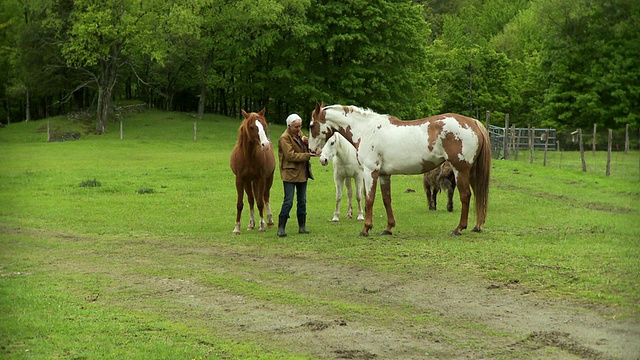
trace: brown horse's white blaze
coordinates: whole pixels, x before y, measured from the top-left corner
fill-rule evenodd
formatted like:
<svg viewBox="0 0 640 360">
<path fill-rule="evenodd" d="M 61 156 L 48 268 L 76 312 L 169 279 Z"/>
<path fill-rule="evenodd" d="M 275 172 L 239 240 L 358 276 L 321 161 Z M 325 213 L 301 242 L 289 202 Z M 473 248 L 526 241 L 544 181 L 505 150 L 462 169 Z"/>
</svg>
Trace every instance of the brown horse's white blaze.
<svg viewBox="0 0 640 360">
<path fill-rule="evenodd" d="M 242 109 L 242 113 L 245 118 L 238 131 L 238 139 L 231 155 L 230 166 L 236 177 L 235 181 L 237 193 L 237 214 L 233 234 L 240 235 L 240 221 L 244 204 L 243 197 L 246 192 L 250 210 L 249 230 L 255 229 L 254 200 L 259 211 L 260 221 L 259 231 L 265 231 L 265 224 L 263 213 L 266 206 L 267 220 L 267 226 L 271 228 L 274 224 L 270 204 L 270 190 L 273 182 L 275 166 L 275 158 L 273 148 L 266 132 L 267 121 L 264 117 L 265 108 L 258 113 L 248 113 Z"/>
<path fill-rule="evenodd" d="M 471 190 L 475 193 L 477 223 L 473 230 L 480 232 L 485 222 L 487 213 L 490 167 L 491 159 L 489 137 L 483 125 L 475 119 L 456 114 L 445 114 L 417 120 L 403 121 L 389 115 L 383 115 L 353 106 L 331 105 L 318 104 L 312 114 L 310 137 L 310 147 L 313 152 L 322 147 L 329 137 L 335 132 L 342 134 L 357 150 L 358 159 L 364 168 L 365 196 L 365 224 L 361 234 L 367 236 L 373 225 L 373 216 L 372 212 L 378 180 L 387 216 L 387 227 L 381 234 L 391 234 L 396 223 L 391 204 L 391 174 L 420 174 L 432 170 L 448 159 L 454 171 L 462 205 L 460 222 L 451 234 L 458 235 L 467 227 Z"/>
</svg>

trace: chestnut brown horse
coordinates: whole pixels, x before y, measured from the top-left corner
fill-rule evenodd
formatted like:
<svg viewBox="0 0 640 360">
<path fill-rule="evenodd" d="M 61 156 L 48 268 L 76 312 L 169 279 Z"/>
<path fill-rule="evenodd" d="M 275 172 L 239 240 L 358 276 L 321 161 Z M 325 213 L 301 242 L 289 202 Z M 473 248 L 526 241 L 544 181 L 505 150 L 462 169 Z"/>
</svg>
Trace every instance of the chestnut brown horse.
<svg viewBox="0 0 640 360">
<path fill-rule="evenodd" d="M 249 230 L 255 229 L 254 204 L 254 198 L 257 205 L 260 218 L 260 224 L 259 231 L 265 231 L 265 224 L 263 213 L 265 206 L 267 214 L 267 226 L 271 228 L 274 224 L 269 202 L 271 189 L 274 177 L 275 159 L 273 147 L 267 135 L 267 122 L 264 116 L 265 110 L 264 107 L 259 113 L 242 111 L 244 119 L 238 130 L 238 138 L 230 159 L 230 166 L 235 176 L 235 181 L 237 192 L 237 212 L 235 226 L 232 234 L 240 235 L 240 221 L 244 203 L 243 196 L 246 191 L 250 212 Z"/>
<path fill-rule="evenodd" d="M 373 208 L 378 178 L 387 216 L 387 226 L 382 235 L 392 234 L 391 230 L 396 223 L 391 204 L 391 174 L 421 174 L 431 170 L 448 160 L 453 168 L 462 205 L 459 225 L 453 230 L 452 235 L 460 235 L 462 230 L 467 228 L 470 202 L 472 189 L 475 197 L 477 223 L 472 231 L 481 232 L 486 219 L 487 212 L 491 158 L 490 140 L 486 129 L 478 120 L 458 114 L 445 114 L 417 120 L 402 121 L 392 115 L 383 115 L 353 106 L 334 105 L 317 104 L 312 114 L 309 145 L 312 151 L 318 151 L 335 132 L 339 132 L 356 148 L 358 160 L 363 165 L 365 188 L 365 223 L 361 235 L 367 236 L 373 225 Z"/>
</svg>

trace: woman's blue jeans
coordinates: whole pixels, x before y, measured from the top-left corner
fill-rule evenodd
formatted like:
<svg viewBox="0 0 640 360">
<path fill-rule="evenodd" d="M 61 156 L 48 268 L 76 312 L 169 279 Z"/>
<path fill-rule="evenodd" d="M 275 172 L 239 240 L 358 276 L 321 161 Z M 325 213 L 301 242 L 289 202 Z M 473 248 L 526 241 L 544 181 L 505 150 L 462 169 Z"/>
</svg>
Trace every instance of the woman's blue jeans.
<svg viewBox="0 0 640 360">
<path fill-rule="evenodd" d="M 289 218 L 289 214 L 293 206 L 294 191 L 296 192 L 297 202 L 296 211 L 297 215 L 306 215 L 306 198 L 307 182 L 283 182 L 284 188 L 284 199 L 279 216 L 280 217 Z"/>
</svg>

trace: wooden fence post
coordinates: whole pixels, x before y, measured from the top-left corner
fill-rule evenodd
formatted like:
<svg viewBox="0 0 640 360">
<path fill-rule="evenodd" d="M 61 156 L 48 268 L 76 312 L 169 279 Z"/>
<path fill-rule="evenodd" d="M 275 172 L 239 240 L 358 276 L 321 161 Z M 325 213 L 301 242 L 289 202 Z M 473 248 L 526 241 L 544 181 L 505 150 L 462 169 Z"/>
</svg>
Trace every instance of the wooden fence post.
<svg viewBox="0 0 640 360">
<path fill-rule="evenodd" d="M 626 124 L 625 129 L 625 145 L 624 150 L 625 154 L 627 154 L 629 150 L 629 124 Z"/>
<path fill-rule="evenodd" d="M 516 134 L 515 125 L 512 125 L 512 128 L 510 133 L 513 139 L 512 144 L 513 144 L 511 148 L 513 149 L 514 159 L 516 161 L 518 161 L 519 157 L 519 153 L 520 139 L 522 131 L 523 130 L 519 128 Z"/>
<path fill-rule="evenodd" d="M 197 121 L 195 121 L 194 124 L 194 142 L 197 142 Z"/>
<path fill-rule="evenodd" d="M 50 126 L 50 122 L 47 122 L 47 142 L 50 142 L 51 140 Z"/>
<path fill-rule="evenodd" d="M 595 156 L 596 150 L 596 131 L 597 125 L 595 122 L 593 125 L 592 146 L 592 155 Z"/>
<path fill-rule="evenodd" d="M 518 161 L 518 152 L 517 148 L 516 143 L 519 143 L 519 138 L 516 137 L 516 131 L 515 124 L 511 124 L 511 126 L 509 131 L 510 145 L 509 143 L 510 154 L 514 154 L 515 155 L 514 160 Z"/>
<path fill-rule="evenodd" d="M 123 140 L 123 122 L 121 119 L 120 124 L 120 140 Z"/>
<path fill-rule="evenodd" d="M 609 129 L 608 132 L 608 142 L 607 159 L 606 172 L 606 176 L 610 176 L 611 157 L 612 147 L 612 129 Z"/>
<path fill-rule="evenodd" d="M 584 151 L 582 134 L 582 130 L 580 129 L 578 129 L 579 147 L 582 165 L 582 168 L 583 172 L 587 172 L 586 162 L 585 160 Z"/>
<path fill-rule="evenodd" d="M 550 131 L 551 129 L 549 128 L 546 132 L 542 134 L 541 140 L 544 141 L 544 151 L 543 166 L 546 166 L 547 164 L 547 156 L 548 146 Z"/>
<path fill-rule="evenodd" d="M 532 125 L 528 124 L 528 142 L 530 158 L 530 164 L 534 164 L 534 133 L 535 129 L 530 126 Z"/>
<path fill-rule="evenodd" d="M 486 128 L 489 129 L 490 125 L 490 111 L 486 111 Z"/>
<path fill-rule="evenodd" d="M 509 130 L 509 114 L 507 113 L 506 112 L 505 117 L 504 137 L 503 141 L 504 159 L 507 160 L 509 159 L 509 148 L 508 150 L 509 142 L 508 136 Z"/>
</svg>

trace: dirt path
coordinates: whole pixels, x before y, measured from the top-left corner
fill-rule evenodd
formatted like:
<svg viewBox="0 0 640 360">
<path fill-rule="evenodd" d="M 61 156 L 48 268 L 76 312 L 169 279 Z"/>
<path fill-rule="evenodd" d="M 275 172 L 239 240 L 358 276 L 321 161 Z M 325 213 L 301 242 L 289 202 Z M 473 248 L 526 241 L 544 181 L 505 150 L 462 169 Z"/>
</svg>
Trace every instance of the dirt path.
<svg viewBox="0 0 640 360">
<path fill-rule="evenodd" d="M 57 245 L 45 253 L 41 263 L 52 275 L 73 273 L 112 278 L 111 287 L 103 288 L 95 299 L 104 305 L 150 313 L 178 323 L 196 327 L 205 335 L 196 341 L 199 346 L 215 346 L 206 339 L 230 339 L 255 342 L 265 348 L 312 356 L 321 359 L 570 359 L 640 359 L 640 322 L 636 319 L 617 319 L 606 312 L 574 304 L 546 300 L 517 283 L 491 284 L 470 274 L 463 276 L 441 273 L 419 273 L 414 267 L 400 275 L 345 264 L 335 259 L 304 253 L 288 256 L 260 254 L 261 248 L 194 242 L 190 243 L 130 239 L 106 242 L 108 250 L 96 248 L 98 239 L 48 233 L 44 235 Z"/>
<path fill-rule="evenodd" d="M 206 271 L 241 277 L 248 284 L 266 285 L 274 289 L 273 300 L 260 300 L 204 284 L 199 279 L 158 279 L 132 274 L 118 263 L 117 275 L 124 287 L 136 286 L 145 298 L 154 297 L 165 299 L 167 306 L 164 311 L 176 320 L 195 322 L 223 337 L 250 340 L 271 348 L 286 349 L 326 359 L 434 359 L 491 358 L 622 359 L 637 360 L 640 356 L 640 324 L 631 320 L 612 319 L 593 310 L 575 305 L 545 301 L 513 284 L 491 284 L 474 278 L 464 279 L 435 273 L 424 279 L 411 275 L 401 276 L 313 259 L 308 257 L 286 258 L 207 249 L 194 250 L 211 259 Z M 277 298 L 283 294 L 295 294 L 300 297 L 320 300 L 303 307 L 286 305 Z M 289 279 L 286 283 L 269 283 L 263 275 L 268 273 L 287 274 Z M 124 301 L 133 306 L 141 299 L 131 298 Z"/>
</svg>

